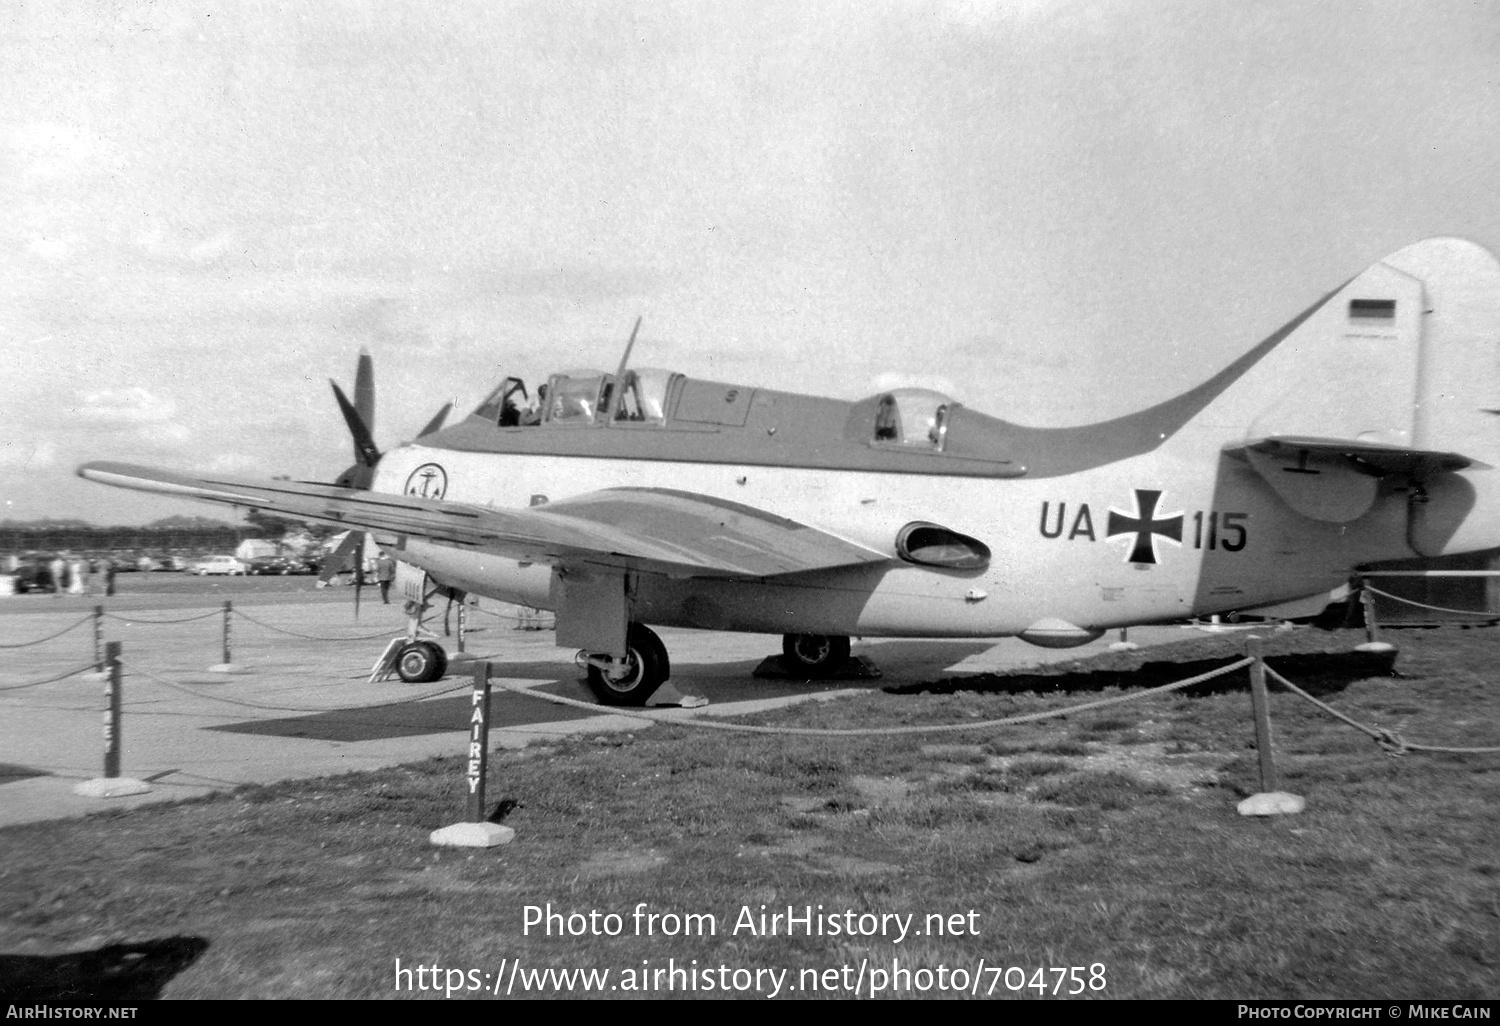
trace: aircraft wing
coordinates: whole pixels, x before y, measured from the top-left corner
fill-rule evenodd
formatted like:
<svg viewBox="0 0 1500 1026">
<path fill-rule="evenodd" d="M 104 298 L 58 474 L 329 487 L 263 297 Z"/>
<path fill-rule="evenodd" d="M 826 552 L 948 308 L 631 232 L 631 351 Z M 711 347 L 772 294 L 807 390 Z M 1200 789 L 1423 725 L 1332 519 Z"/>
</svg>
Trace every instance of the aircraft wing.
<svg viewBox="0 0 1500 1026">
<path fill-rule="evenodd" d="M 91 462 L 78 468 L 79 476 L 104 484 L 265 511 L 303 520 L 415 538 L 542 563 L 583 563 L 660 572 L 675 576 L 762 577 L 888 561 L 888 555 L 752 507 L 691 493 L 660 489 L 606 489 L 545 505 L 521 509 L 507 509 L 352 489 L 317 483 L 200 476 L 115 462 Z"/>
</svg>

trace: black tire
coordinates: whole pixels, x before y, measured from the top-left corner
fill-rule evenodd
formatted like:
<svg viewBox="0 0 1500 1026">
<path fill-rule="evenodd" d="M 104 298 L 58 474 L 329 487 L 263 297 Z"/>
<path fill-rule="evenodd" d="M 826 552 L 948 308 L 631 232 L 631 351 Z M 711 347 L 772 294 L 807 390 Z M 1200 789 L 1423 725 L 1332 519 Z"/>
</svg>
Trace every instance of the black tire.
<svg viewBox="0 0 1500 1026">
<path fill-rule="evenodd" d="M 822 678 L 831 676 L 840 671 L 850 657 L 850 637 L 806 634 L 785 634 L 783 640 L 783 665 L 789 673 L 806 675 L 811 678 Z"/>
<path fill-rule="evenodd" d="M 438 644 L 428 641 L 410 642 L 399 651 L 396 660 L 397 675 L 404 681 L 410 683 L 427 683 L 441 679 L 447 668 L 447 658 L 444 649 Z"/>
<path fill-rule="evenodd" d="M 670 661 L 665 647 L 656 633 L 641 624 L 630 623 L 627 635 L 627 658 L 630 670 L 620 680 L 610 680 L 602 670 L 593 666 L 588 667 L 588 684 L 601 704 L 613 706 L 643 706 L 657 690 L 670 677 Z"/>
</svg>

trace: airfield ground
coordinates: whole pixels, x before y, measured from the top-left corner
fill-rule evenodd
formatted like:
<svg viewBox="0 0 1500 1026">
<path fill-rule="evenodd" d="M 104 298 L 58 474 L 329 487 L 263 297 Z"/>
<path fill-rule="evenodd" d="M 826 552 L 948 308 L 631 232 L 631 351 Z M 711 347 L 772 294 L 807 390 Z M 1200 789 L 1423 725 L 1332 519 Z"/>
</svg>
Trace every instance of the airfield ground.
<svg viewBox="0 0 1500 1026">
<path fill-rule="evenodd" d="M 374 588 L 366 589 L 356 620 L 352 588 L 317 588 L 313 577 L 202 578 L 179 574 L 134 574 L 120 576 L 120 593 L 110 599 L 29 594 L 0 600 L 0 645 L 23 644 L 78 625 L 50 642 L 7 650 L 0 682 L 0 826 L 101 811 L 101 800 L 74 795 L 73 785 L 102 774 L 103 685 L 91 675 L 29 686 L 92 662 L 94 650 L 92 609 L 105 605 L 104 638 L 121 642 L 125 676 L 123 775 L 148 782 L 153 790 L 143 795 L 107 799 L 110 808 L 194 797 L 233 786 L 372 769 L 463 751 L 468 729 L 467 675 L 456 673 L 436 684 L 366 683 L 372 666 L 405 622 L 397 604 L 382 605 Z M 709 699 L 704 715 L 743 713 L 827 693 L 921 683 L 949 674 L 974 674 L 1076 659 L 1105 651 L 1113 635 L 1081 649 L 1051 652 L 1017 641 L 871 641 L 855 647 L 883 670 L 879 680 L 816 683 L 753 679 L 751 673 L 764 657 L 779 652 L 780 637 L 664 629 L 678 691 Z M 513 607 L 485 604 L 471 620 L 467 651 L 491 659 L 496 681 L 592 702 L 569 653 L 555 647 L 552 632 L 517 630 Z M 497 744 L 565 734 L 631 730 L 640 723 L 601 710 L 599 715 L 498 692 L 493 720 Z M 231 600 L 231 661 L 244 672 L 227 674 L 208 670 L 222 660 L 224 599 Z M 1131 638 L 1147 644 L 1182 639 L 1182 628 L 1136 629 Z"/>
<path fill-rule="evenodd" d="M 154 779 L 158 804 L 82 817 L 59 796 L 97 770 L 98 683 L 0 690 L 1 811 L 37 796 L 36 821 L 0 828 L 0 989 L 23 1001 L 164 997 L 505 996 L 749 996 L 836 996 L 880 996 L 1317 998 L 1494 1000 L 1500 985 L 1500 755 L 1411 754 L 1398 758 L 1284 691 L 1271 694 L 1282 785 L 1309 799 L 1301 816 L 1246 821 L 1234 807 L 1257 783 L 1244 679 L 1020 727 L 931 736 L 798 737 L 792 728 L 861 729 L 979 721 L 1140 691 L 1240 647 L 1243 636 L 1169 632 L 1138 654 L 1071 652 L 1029 671 L 993 643 L 887 643 L 866 647 L 887 673 L 835 701 L 754 705 L 821 689 L 748 677 L 777 639 L 682 632 L 667 636 L 680 689 L 781 735 L 728 735 L 682 725 L 569 720 L 541 701 L 497 694 L 497 717 L 527 747 L 498 750 L 492 763 L 491 806 L 518 833 L 514 844 L 476 852 L 431 848 L 427 833 L 462 814 L 462 695 L 413 700 L 411 685 L 362 683 L 380 641 L 314 642 L 236 620 L 234 658 L 252 671 L 227 678 L 204 670 L 219 659 L 218 619 L 145 623 L 200 614 L 244 582 L 175 582 L 189 594 L 119 597 L 108 633 L 126 643 L 125 771 Z M 1303 653 L 1288 672 L 1344 712 L 1421 742 L 1473 748 L 1500 742 L 1497 629 L 1393 632 L 1402 652 L 1395 678 L 1345 656 L 1362 635 L 1295 630 L 1267 639 L 1272 652 Z M 343 593 L 271 591 L 234 600 L 264 625 L 344 638 L 400 627 L 394 610 L 368 606 L 353 626 Z M 496 654 L 506 679 L 582 697 L 571 663 L 546 637 L 495 622 L 472 646 Z M 9 650 L 0 688 L 88 661 L 92 640 L 78 629 L 45 645 Z M 44 598 L 0 612 L 0 644 L 44 637 L 86 613 L 90 604 Z M 819 915 L 820 933 L 787 935 L 787 908 Z M 774 936 L 763 930 L 760 913 L 784 915 Z M 912 916 L 905 938 L 887 916 Z M 857 933 L 832 933 L 832 915 Z"/>
</svg>

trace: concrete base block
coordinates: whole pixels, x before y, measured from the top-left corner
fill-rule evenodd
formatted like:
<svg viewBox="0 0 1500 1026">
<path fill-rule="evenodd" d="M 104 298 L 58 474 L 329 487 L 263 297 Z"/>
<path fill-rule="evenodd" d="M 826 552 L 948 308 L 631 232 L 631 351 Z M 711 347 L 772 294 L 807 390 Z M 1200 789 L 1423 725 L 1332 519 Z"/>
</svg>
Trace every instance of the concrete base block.
<svg viewBox="0 0 1500 1026">
<path fill-rule="evenodd" d="M 1108 650 L 1116 652 L 1133 651 L 1137 650 L 1141 647 L 1134 642 L 1124 641 L 1118 641 L 1108 645 Z"/>
<path fill-rule="evenodd" d="M 241 664 L 227 663 L 219 663 L 207 667 L 207 672 L 226 674 L 240 674 L 248 672 L 247 668 Z"/>
<path fill-rule="evenodd" d="M 1394 645 L 1384 642 L 1367 642 L 1359 645 L 1355 646 L 1355 651 L 1376 653 L 1383 653 L 1392 652 L 1396 650 Z"/>
<path fill-rule="evenodd" d="M 96 778 L 76 784 L 72 789 L 74 794 L 85 797 L 98 798 L 112 798 L 147 793 L 151 790 L 150 786 L 142 781 L 131 778 L 116 777 L 118 778 Z"/>
<path fill-rule="evenodd" d="M 1285 792 L 1265 792 L 1253 795 L 1238 804 L 1237 810 L 1241 816 L 1269 816 L 1301 813 L 1307 807 L 1304 797 Z"/>
<path fill-rule="evenodd" d="M 763 660 L 752 673 L 754 677 L 764 679 L 816 680 L 862 680 L 879 679 L 882 675 L 877 665 L 869 657 L 861 655 L 850 657 L 838 671 L 818 678 L 811 678 L 804 671 L 788 669 L 780 655 L 774 655 Z"/>
<path fill-rule="evenodd" d="M 461 822 L 433 831 L 430 835 L 430 843 L 437 846 L 466 847 L 493 847 L 510 843 L 515 837 L 515 830 L 503 825 L 486 822 L 480 823 Z"/>
</svg>

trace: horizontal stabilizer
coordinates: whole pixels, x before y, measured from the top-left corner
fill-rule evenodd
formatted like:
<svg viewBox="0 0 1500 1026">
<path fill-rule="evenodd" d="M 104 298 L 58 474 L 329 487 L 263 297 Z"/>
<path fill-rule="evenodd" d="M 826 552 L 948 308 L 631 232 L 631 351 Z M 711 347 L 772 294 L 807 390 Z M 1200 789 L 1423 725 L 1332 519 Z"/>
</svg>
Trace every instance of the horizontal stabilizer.
<svg viewBox="0 0 1500 1026">
<path fill-rule="evenodd" d="M 1379 477 L 1395 474 L 1408 474 L 1415 477 L 1470 468 L 1490 469 L 1488 465 L 1458 453 L 1429 450 L 1372 441 L 1294 436 L 1270 436 L 1227 447 L 1224 452 L 1238 457 L 1249 451 L 1280 459 L 1291 459 L 1299 461 L 1325 460 L 1331 458 L 1347 460 L 1364 473 Z"/>
<path fill-rule="evenodd" d="M 1364 515 L 1374 504 L 1380 479 L 1392 475 L 1403 475 L 1419 482 L 1438 474 L 1484 465 L 1458 453 L 1432 451 L 1371 441 L 1287 435 L 1260 438 L 1226 447 L 1226 455 L 1247 461 L 1292 509 L 1314 520 L 1346 524 Z"/>
</svg>

